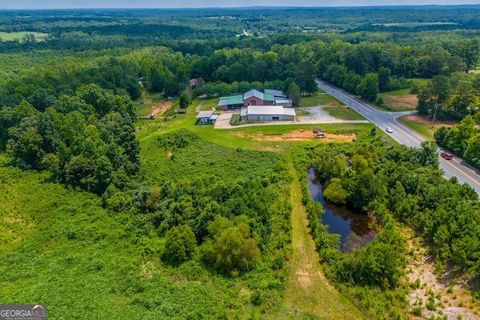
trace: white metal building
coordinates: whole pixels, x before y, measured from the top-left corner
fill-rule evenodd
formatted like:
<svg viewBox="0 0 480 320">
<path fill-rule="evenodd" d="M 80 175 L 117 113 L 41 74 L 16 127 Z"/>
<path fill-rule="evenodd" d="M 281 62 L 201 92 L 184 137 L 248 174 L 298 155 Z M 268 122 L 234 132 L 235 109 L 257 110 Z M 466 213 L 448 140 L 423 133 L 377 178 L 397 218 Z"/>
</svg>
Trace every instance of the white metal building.
<svg viewBox="0 0 480 320">
<path fill-rule="evenodd" d="M 249 106 L 241 110 L 241 120 L 244 121 L 294 121 L 296 114 L 295 110 L 291 108 L 286 108 L 282 106 Z"/>
</svg>

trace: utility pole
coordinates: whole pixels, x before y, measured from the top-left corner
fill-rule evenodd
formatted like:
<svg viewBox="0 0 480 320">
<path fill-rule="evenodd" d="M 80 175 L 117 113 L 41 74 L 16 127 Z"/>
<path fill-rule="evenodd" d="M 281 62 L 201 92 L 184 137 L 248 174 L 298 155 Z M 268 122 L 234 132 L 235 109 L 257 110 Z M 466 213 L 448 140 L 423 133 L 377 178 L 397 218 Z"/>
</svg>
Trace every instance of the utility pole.
<svg viewBox="0 0 480 320">
<path fill-rule="evenodd" d="M 438 102 L 436 99 L 433 106 L 432 124 L 432 128 L 436 127 L 435 126 L 436 119 L 438 110 Z"/>
</svg>

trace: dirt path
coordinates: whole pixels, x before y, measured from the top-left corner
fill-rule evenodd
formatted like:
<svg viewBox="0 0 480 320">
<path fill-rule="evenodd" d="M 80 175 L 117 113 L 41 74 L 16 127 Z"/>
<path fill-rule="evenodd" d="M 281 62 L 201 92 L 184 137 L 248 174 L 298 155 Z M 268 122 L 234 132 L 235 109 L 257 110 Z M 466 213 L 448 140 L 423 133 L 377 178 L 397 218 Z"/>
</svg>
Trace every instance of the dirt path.
<svg viewBox="0 0 480 320">
<path fill-rule="evenodd" d="M 426 255 L 425 247 L 420 243 L 418 239 L 410 235 L 409 243 L 409 247 L 415 252 L 409 262 L 409 266 L 407 276 L 408 281 L 412 284 L 413 288 L 408 297 L 414 315 L 413 319 L 429 319 L 433 316 L 438 317 L 447 317 L 444 319 L 453 320 L 461 319 L 464 320 L 474 320 L 479 319 L 480 310 L 478 304 L 473 302 L 469 292 L 465 289 L 463 281 L 453 282 L 451 278 L 451 273 L 445 273 L 439 276 L 435 269 L 431 257 Z"/>
<path fill-rule="evenodd" d="M 307 215 L 304 207 L 301 201 L 301 188 L 291 161 L 290 162 L 290 171 L 294 179 L 291 190 L 292 212 L 292 246 L 293 252 L 290 261 L 290 274 L 287 284 L 285 296 L 285 301 L 288 308 L 293 314 L 284 315 L 280 318 L 303 318 L 299 315 L 313 315 L 318 316 L 322 319 L 364 319 L 362 313 L 354 306 L 333 287 L 329 284 L 324 275 L 319 262 L 319 257 L 316 251 L 314 243 L 309 233 Z"/>
<path fill-rule="evenodd" d="M 161 115 L 171 108 L 173 104 L 171 101 L 169 101 L 162 103 L 160 106 L 156 107 L 151 111 L 150 116 L 151 118 L 155 118 L 157 116 Z"/>
<path fill-rule="evenodd" d="M 317 137 L 317 136 L 312 129 L 301 129 L 299 130 L 293 130 L 286 132 L 283 134 L 275 134 L 253 133 L 248 133 L 244 131 L 235 132 L 233 135 L 240 137 L 244 137 L 251 139 L 255 141 L 268 141 L 272 142 L 291 141 L 311 141 L 334 142 L 351 142 L 355 140 L 356 136 L 355 134 L 333 134 L 326 132 L 322 138 Z"/>
</svg>

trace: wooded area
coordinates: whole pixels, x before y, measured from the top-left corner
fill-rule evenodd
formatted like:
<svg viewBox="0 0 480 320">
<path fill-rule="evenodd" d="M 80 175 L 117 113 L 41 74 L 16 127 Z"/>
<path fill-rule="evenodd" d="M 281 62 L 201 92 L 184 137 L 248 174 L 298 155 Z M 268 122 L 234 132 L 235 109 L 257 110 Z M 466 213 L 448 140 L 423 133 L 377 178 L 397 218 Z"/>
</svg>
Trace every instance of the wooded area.
<svg viewBox="0 0 480 320">
<path fill-rule="evenodd" d="M 11 35 L 0 42 L 0 213 L 0 294 L 8 304 L 43 298 L 54 318 L 63 318 L 92 306 L 86 314 L 89 319 L 118 318 L 280 318 L 311 318 L 332 316 L 289 304 L 293 274 L 292 207 L 308 215 L 308 225 L 322 264 L 317 271 L 325 273 L 340 304 L 334 308 L 374 319 L 408 319 L 412 311 L 406 297 L 412 285 L 405 280 L 410 253 L 403 229 L 413 230 L 431 254 L 440 273 L 452 267 L 463 277 L 474 280 L 480 273 L 480 215 L 478 194 L 470 187 L 442 177 L 435 142 L 426 142 L 419 150 L 399 146 L 369 123 L 256 127 L 219 130 L 195 125 L 196 111 L 210 109 L 220 97 L 258 89 L 282 89 L 295 104 L 327 93 L 319 92 L 315 79 L 323 79 L 381 107 L 384 103 L 378 94 L 402 90 L 418 97 L 418 113 L 428 121 L 451 121 L 452 125 L 436 131 L 436 142 L 480 169 L 480 77 L 479 70 L 480 48 L 480 6 L 414 7 L 158 10 L 0 11 L 0 34 Z M 339 250 L 339 240 L 322 222 L 323 207 L 311 198 L 307 188 L 306 171 L 313 167 L 325 188 L 322 195 L 331 203 L 346 206 L 374 219 L 375 240 L 348 254 Z M 325 143 L 320 139 L 286 141 L 262 138 L 320 129 L 333 135 L 346 135 L 344 142 Z M 158 117 L 149 117 L 155 107 L 169 105 Z M 472 310 L 478 293 L 471 291 Z M 68 293 L 59 290 L 65 283 Z"/>
</svg>

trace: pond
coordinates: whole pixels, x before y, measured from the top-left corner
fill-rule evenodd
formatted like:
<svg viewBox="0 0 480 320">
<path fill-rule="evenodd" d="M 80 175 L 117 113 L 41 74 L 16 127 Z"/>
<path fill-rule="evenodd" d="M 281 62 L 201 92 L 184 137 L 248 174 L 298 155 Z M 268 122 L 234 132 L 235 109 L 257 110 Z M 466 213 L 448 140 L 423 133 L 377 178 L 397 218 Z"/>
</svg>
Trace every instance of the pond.
<svg viewBox="0 0 480 320">
<path fill-rule="evenodd" d="M 323 186 L 317 178 L 314 170 L 312 167 L 308 172 L 308 188 L 313 199 L 321 203 L 324 209 L 321 219 L 323 224 L 328 226 L 329 232 L 340 235 L 340 249 L 344 252 L 351 252 L 356 249 L 364 246 L 373 240 L 377 232 L 371 227 L 373 223 L 372 218 L 367 215 L 356 212 L 344 206 L 340 206 L 330 203 L 323 198 Z"/>
</svg>

